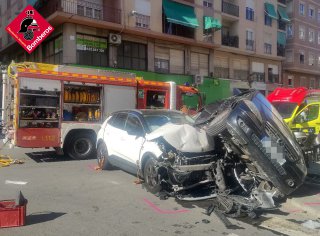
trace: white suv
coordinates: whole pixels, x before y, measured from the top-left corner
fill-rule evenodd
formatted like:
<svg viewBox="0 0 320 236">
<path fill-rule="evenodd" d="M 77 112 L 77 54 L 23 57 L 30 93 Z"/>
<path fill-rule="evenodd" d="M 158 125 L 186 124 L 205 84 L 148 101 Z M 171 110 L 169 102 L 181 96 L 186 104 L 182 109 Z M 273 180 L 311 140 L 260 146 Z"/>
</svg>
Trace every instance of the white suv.
<svg viewBox="0 0 320 236">
<path fill-rule="evenodd" d="M 148 190 L 153 193 L 157 193 L 163 190 L 177 192 L 198 184 L 208 183 L 213 182 L 207 171 L 214 161 L 214 155 L 212 155 L 213 145 L 204 130 L 202 130 L 193 126 L 193 119 L 181 112 L 169 110 L 160 110 L 128 110 L 115 112 L 104 122 L 98 134 L 97 143 L 97 158 L 98 164 L 101 169 L 109 169 L 115 166 L 131 173 L 138 174 L 145 180 L 145 185 Z"/>
</svg>

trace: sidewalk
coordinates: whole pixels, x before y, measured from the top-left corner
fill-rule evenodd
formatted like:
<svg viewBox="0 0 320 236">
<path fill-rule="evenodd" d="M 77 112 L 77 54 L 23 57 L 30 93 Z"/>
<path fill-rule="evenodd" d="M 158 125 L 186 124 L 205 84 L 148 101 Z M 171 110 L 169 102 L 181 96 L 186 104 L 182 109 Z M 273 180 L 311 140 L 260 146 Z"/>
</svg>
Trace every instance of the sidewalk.
<svg viewBox="0 0 320 236">
<path fill-rule="evenodd" d="M 308 170 L 308 176 L 306 180 L 306 183 L 293 193 L 291 197 L 288 199 L 286 204 L 288 205 L 295 206 L 293 207 L 297 209 L 291 209 L 294 211 L 303 211 L 315 217 L 320 218 L 320 162 L 312 164 Z"/>
</svg>

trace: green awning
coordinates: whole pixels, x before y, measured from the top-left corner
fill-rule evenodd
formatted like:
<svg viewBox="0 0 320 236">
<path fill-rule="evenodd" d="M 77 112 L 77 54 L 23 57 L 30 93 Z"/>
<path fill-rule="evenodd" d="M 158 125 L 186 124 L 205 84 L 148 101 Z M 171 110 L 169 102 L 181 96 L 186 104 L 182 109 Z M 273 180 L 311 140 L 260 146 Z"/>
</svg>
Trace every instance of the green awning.
<svg viewBox="0 0 320 236">
<path fill-rule="evenodd" d="M 278 12 L 280 16 L 280 19 L 283 21 L 290 22 L 290 20 L 288 16 L 284 7 L 278 6 Z"/>
<path fill-rule="evenodd" d="M 185 26 L 195 28 L 199 26 L 198 21 L 195 14 L 194 8 L 188 5 L 186 5 L 168 0 L 163 0 L 163 5 L 164 13 L 168 22 Z"/>
<path fill-rule="evenodd" d="M 270 17 L 277 20 L 278 19 L 277 14 L 275 10 L 274 5 L 273 5 L 269 3 L 265 3 L 265 10 L 269 17 Z"/>
<path fill-rule="evenodd" d="M 222 26 L 220 20 L 209 16 L 204 16 L 204 28 L 205 30 L 213 28 L 217 29 L 221 29 Z"/>
<path fill-rule="evenodd" d="M 286 34 L 283 32 L 277 32 L 277 43 L 283 46 L 287 45 L 286 44 Z"/>
</svg>

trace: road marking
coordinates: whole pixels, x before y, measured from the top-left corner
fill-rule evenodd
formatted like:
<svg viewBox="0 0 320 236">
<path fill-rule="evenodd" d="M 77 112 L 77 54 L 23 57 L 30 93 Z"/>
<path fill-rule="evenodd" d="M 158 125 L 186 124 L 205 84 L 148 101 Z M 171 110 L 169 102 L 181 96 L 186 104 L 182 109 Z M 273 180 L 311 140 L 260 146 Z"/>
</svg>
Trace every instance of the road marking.
<svg viewBox="0 0 320 236">
<path fill-rule="evenodd" d="M 186 209 L 174 210 L 163 210 L 158 207 L 153 203 L 147 199 L 145 198 L 143 199 L 145 203 L 155 211 L 160 214 L 172 214 L 185 213 L 190 211 Z"/>
<path fill-rule="evenodd" d="M 7 180 L 6 179 L 5 184 L 12 184 L 21 185 L 25 185 L 29 182 L 19 181 L 15 181 Z"/>
<path fill-rule="evenodd" d="M 319 235 L 317 230 L 312 230 L 305 228 L 300 224 L 295 223 L 287 220 L 276 217 L 274 217 L 263 221 L 260 225 L 261 227 L 278 232 L 286 235 L 295 236 L 308 236 L 315 235 L 313 236 Z"/>
</svg>

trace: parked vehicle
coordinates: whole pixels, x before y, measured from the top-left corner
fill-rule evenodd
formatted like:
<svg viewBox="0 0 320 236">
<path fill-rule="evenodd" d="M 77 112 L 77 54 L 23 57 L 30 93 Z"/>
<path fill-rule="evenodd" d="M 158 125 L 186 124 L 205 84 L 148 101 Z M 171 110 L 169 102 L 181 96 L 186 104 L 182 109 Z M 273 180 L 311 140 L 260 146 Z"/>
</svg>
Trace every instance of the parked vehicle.
<svg viewBox="0 0 320 236">
<path fill-rule="evenodd" d="M 205 107 L 198 114 L 193 122 L 189 117 L 175 111 L 154 111 L 138 110 L 120 111 L 113 114 L 104 122 L 98 134 L 97 146 L 98 150 L 98 164 L 103 170 L 118 166 L 132 173 L 138 173 L 145 181 L 145 186 L 150 192 L 159 194 L 164 192 L 183 200 L 197 200 L 216 197 L 223 198 L 226 208 L 230 207 L 229 211 L 240 209 L 245 211 L 256 208 L 275 208 L 274 198 L 285 197 L 298 188 L 303 182 L 306 175 L 306 167 L 301 149 L 279 114 L 263 95 L 255 91 L 254 90 Z"/>
<path fill-rule="evenodd" d="M 123 109 L 146 108 L 156 108 L 179 109 L 188 102 L 193 103 L 190 112 L 195 112 L 201 105 L 201 98 L 196 88 L 178 85 L 172 82 L 145 81 L 141 78 L 137 78 L 134 74 L 68 66 L 26 62 L 24 63 L 12 64 L 4 71 L 3 102 L 4 108 L 2 115 L 5 123 L 6 137 L 14 146 L 33 148 L 48 148 L 52 147 L 58 150 L 62 150 L 71 157 L 75 159 L 84 159 L 94 156 L 95 152 L 96 135 L 105 117 L 115 111 Z"/>
</svg>

